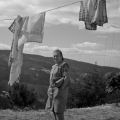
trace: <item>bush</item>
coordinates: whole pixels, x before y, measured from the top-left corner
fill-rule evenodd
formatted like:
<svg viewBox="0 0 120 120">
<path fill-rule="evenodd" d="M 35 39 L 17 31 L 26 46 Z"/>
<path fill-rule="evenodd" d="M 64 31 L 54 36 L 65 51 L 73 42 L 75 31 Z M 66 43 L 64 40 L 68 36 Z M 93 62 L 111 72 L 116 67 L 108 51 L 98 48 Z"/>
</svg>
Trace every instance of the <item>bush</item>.
<svg viewBox="0 0 120 120">
<path fill-rule="evenodd" d="M 3 93 L 1 93 L 0 96 L 0 109 L 5 109 L 12 108 L 12 103 L 9 97 L 10 96 Z M 6 93 L 7 93 L 7 92 L 6 91 Z"/>
<path fill-rule="evenodd" d="M 115 74 L 111 73 L 110 74 L 106 76 L 106 91 L 109 92 L 113 92 L 117 90 L 120 90 L 120 73 L 113 73 Z"/>
<path fill-rule="evenodd" d="M 28 89 L 27 85 L 25 84 L 19 84 L 17 83 L 13 85 L 9 92 L 11 100 L 12 100 L 14 105 L 19 107 L 23 107 L 32 106 L 33 103 L 37 100 L 37 96 L 34 90 L 35 89 Z"/>
<path fill-rule="evenodd" d="M 106 89 L 105 84 L 105 82 L 102 77 L 99 73 L 100 72 L 94 72 L 92 73 L 86 73 L 81 76 L 81 80 L 80 80 L 75 83 L 71 85 L 69 95 L 67 106 L 71 108 L 72 107 L 77 107 L 77 108 L 81 107 L 85 107 L 98 105 L 106 103 L 105 102 L 105 98 L 106 94 L 105 87 Z"/>
<path fill-rule="evenodd" d="M 106 98 L 108 103 L 113 103 L 113 102 L 117 103 L 120 102 L 120 73 L 108 73 L 105 75 L 106 83 L 106 87 L 107 97 Z"/>
</svg>

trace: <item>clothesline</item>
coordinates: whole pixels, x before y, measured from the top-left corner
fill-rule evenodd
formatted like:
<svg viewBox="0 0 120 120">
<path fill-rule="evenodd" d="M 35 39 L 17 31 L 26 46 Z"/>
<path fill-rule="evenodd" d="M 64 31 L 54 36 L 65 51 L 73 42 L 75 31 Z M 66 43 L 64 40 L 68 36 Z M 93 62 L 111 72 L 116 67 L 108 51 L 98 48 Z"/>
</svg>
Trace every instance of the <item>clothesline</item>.
<svg viewBox="0 0 120 120">
<path fill-rule="evenodd" d="M 78 1 L 72 3 L 66 4 L 62 6 L 57 7 L 55 8 L 44 11 L 42 12 L 47 12 L 55 10 L 61 8 L 75 4 L 81 2 L 82 0 Z"/>
<path fill-rule="evenodd" d="M 50 9 L 40 12 L 41 13 L 45 12 L 45 13 L 58 9 L 68 6 L 81 2 L 83 0 L 81 0 L 67 4 L 62 5 L 54 8 Z M 0 19 L 0 21 L 9 20 L 14 20 L 16 18 L 11 19 L 13 18 L 9 19 Z"/>
<path fill-rule="evenodd" d="M 61 8 L 78 3 L 80 3 L 79 20 L 80 21 L 84 21 L 85 25 L 85 28 L 89 30 L 97 30 L 97 26 L 103 26 L 103 24 L 108 23 L 107 13 L 106 8 L 106 0 L 99 0 L 98 2 L 94 2 L 93 0 L 88 1 L 84 3 L 84 0 L 79 0 L 79 1 L 68 3 L 70 4 L 64 4 L 60 6 L 44 11 L 39 12 L 37 15 L 33 16 L 28 16 L 24 17 L 18 16 L 13 22 L 8 29 L 14 34 L 13 36 L 13 40 L 10 53 L 9 60 L 10 66 L 11 64 L 10 76 L 8 84 L 11 86 L 16 82 L 19 82 L 19 78 L 21 73 L 21 69 L 23 60 L 23 54 L 24 44 L 28 42 L 33 42 L 42 43 L 44 34 L 44 28 L 45 18 L 46 12 L 48 12 Z M 5 19 L 8 20 L 13 20 L 11 19 Z M 97 9 L 96 7 L 97 5 Z"/>
</svg>

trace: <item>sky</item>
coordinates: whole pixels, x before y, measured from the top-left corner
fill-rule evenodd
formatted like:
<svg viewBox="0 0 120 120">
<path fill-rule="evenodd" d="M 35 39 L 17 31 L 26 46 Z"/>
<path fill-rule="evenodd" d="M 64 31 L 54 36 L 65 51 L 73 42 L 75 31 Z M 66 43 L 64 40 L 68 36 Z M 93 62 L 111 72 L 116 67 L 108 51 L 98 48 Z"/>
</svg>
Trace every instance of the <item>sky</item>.
<svg viewBox="0 0 120 120">
<path fill-rule="evenodd" d="M 46 14 L 45 21 L 44 34 L 43 43 L 26 43 L 24 48 L 24 52 L 30 54 L 34 54 L 52 57 L 52 51 L 58 48 L 62 51 L 65 58 L 73 59 L 74 60 L 86 62 L 94 64 L 97 63 L 98 65 L 105 66 L 117 67 L 120 68 L 120 13 L 120 0 L 106 0 L 107 8 L 108 22 L 106 25 L 105 23 L 103 27 L 97 27 L 99 28 L 95 31 L 90 31 L 85 29 L 84 22 L 78 20 L 80 7 L 80 3 L 77 3 L 73 5 L 68 6 L 52 11 L 47 12 Z M 0 0 L 0 49 L 10 49 L 12 41 L 13 34 L 8 30 L 8 28 L 13 21 L 14 20 L 2 20 L 5 19 L 12 19 L 16 18 L 17 15 L 26 16 L 31 16 L 38 13 L 67 4 L 74 2 L 76 1 L 74 0 Z"/>
</svg>

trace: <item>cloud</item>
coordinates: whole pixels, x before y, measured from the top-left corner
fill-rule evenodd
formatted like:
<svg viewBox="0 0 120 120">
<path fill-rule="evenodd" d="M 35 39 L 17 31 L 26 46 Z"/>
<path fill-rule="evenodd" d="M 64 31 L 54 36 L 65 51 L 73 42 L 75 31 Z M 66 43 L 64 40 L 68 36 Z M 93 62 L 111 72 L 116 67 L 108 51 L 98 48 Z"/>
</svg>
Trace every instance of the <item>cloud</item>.
<svg viewBox="0 0 120 120">
<path fill-rule="evenodd" d="M 97 38 L 100 38 L 100 40 L 104 40 L 108 38 L 108 37 L 109 36 L 105 35 L 101 34 L 103 35 L 97 35 Z"/>
<path fill-rule="evenodd" d="M 105 50 L 101 51 L 101 55 L 103 53 L 107 56 L 119 56 L 120 58 L 120 50 L 110 49 L 112 50 Z"/>
<path fill-rule="evenodd" d="M 118 17 L 120 18 L 120 9 L 119 11 L 120 7 L 120 0 L 108 0 L 107 3 L 107 10 L 109 18 Z"/>
<path fill-rule="evenodd" d="M 104 49 L 105 46 L 104 45 L 93 42 L 81 42 L 83 43 L 78 43 L 71 46 L 78 51 L 80 53 L 86 53 L 84 54 L 89 53 L 87 54 L 91 53 L 95 53 L 96 50 L 99 50 Z"/>
<path fill-rule="evenodd" d="M 50 46 L 33 43 L 26 43 L 24 49 L 24 53 L 31 54 L 41 55 L 44 56 L 48 57 L 52 57 L 52 54 L 53 50 L 58 49 L 62 50 L 63 54 L 64 57 L 67 58 L 75 60 L 78 60 L 86 62 L 92 63 L 97 60 L 99 63 L 99 64 L 103 65 L 107 64 L 105 65 L 110 65 L 111 67 L 111 61 L 114 67 L 118 67 L 119 63 L 120 54 L 120 50 L 112 49 L 106 49 L 108 50 L 104 49 L 99 50 L 97 49 L 92 49 L 94 47 L 99 46 L 101 45 L 93 43 L 85 42 L 83 43 L 79 43 L 68 48 L 64 48 L 55 46 Z M 0 44 L 0 49 L 4 50 L 7 49 L 7 51 L 11 47 L 5 44 Z M 87 48 L 85 49 L 82 49 L 81 45 L 84 45 L 84 48 Z M 87 49 L 88 48 L 87 47 L 91 48 L 91 49 Z"/>
<path fill-rule="evenodd" d="M 38 43 L 37 44 L 35 43 L 30 44 L 32 43 L 26 43 L 24 47 L 24 52 L 30 54 L 34 54 L 46 56 L 50 56 L 55 49 L 58 49 L 58 47 L 51 47 L 46 45 L 42 46 Z"/>
<path fill-rule="evenodd" d="M 84 48 L 84 51 L 90 49 L 88 50 L 93 49 L 97 49 L 103 45 L 101 45 L 96 43 L 88 42 L 84 42 L 82 43 L 73 44 L 70 48 L 62 48 L 55 46 L 46 46 L 48 45 L 42 46 L 40 45 L 35 43 L 33 44 L 29 43 L 25 44 L 25 51 L 32 51 L 30 52 L 38 51 L 42 51 L 47 52 L 52 51 L 56 49 L 60 49 L 64 51 L 65 52 L 76 52 L 74 53 L 82 51 L 82 53 Z"/>
<path fill-rule="evenodd" d="M 78 21 L 77 17 L 75 17 L 72 15 L 67 16 L 67 12 L 66 14 L 64 13 L 66 15 L 63 15 L 57 12 L 56 14 L 46 14 L 46 23 L 48 23 L 52 25 L 58 25 L 63 24 L 67 24 L 71 25 L 78 26 L 82 23 Z"/>
<path fill-rule="evenodd" d="M 0 43 L 0 49 L 3 50 L 7 50 L 5 49 L 10 50 L 11 47 L 9 45 Z"/>
<path fill-rule="evenodd" d="M 94 47 L 98 46 L 97 43 L 85 42 L 81 43 L 79 43 L 74 45 L 74 47 L 81 48 L 90 47 Z"/>
<path fill-rule="evenodd" d="M 68 4 L 73 2 L 75 1 L 69 0 L 71 1 L 60 0 L 56 1 L 56 0 L 19 0 L 0 0 L 0 19 L 12 18 L 14 19 L 18 14 L 22 16 L 28 16 L 28 15 L 32 16 L 32 15 L 49 9 L 58 7 L 59 6 L 63 6 L 61 5 Z M 81 29 L 85 29 L 84 22 L 79 22 L 78 18 L 79 8 L 80 10 L 80 5 L 81 4 L 77 3 L 76 4 L 68 6 L 58 9 L 55 10 L 47 13 L 46 16 L 46 26 L 53 25 L 63 24 L 67 24 L 80 27 L 78 28 Z M 119 24 L 120 18 L 120 0 L 107 0 L 107 9 L 109 21 L 109 24 L 106 26 L 105 24 L 104 27 L 99 27 L 97 31 L 101 33 L 105 33 L 120 32 L 120 29 L 113 26 L 112 26 L 113 24 L 117 26 Z M 12 21 L 0 21 L 0 26 L 8 26 L 10 25 Z M 116 18 L 117 16 L 117 20 Z"/>
<path fill-rule="evenodd" d="M 48 45 L 43 46 L 34 43 L 34 45 L 30 43 L 27 43 L 25 46 L 24 52 L 27 53 L 42 55 L 47 56 L 51 56 L 53 51 L 56 49 L 58 49 L 62 50 L 63 54 L 67 55 L 65 56 L 70 55 L 86 55 L 90 56 L 88 55 L 92 56 L 90 55 L 99 56 L 120 56 L 120 50 L 112 49 L 103 49 L 103 46 L 100 44 L 92 43 L 88 42 L 84 42 L 82 43 L 74 44 L 74 45 L 68 48 L 64 48 L 55 46 L 46 46 Z"/>
<path fill-rule="evenodd" d="M 102 27 L 98 27 L 98 28 L 96 32 L 105 33 L 120 33 L 120 26 L 109 24 L 107 24 Z"/>
<path fill-rule="evenodd" d="M 59 47 L 50 47 L 46 45 L 44 46 L 39 45 L 37 42 L 37 44 L 33 43 L 35 44 L 27 43 L 25 45 L 26 50 L 35 51 L 33 50 L 38 50 L 47 51 L 51 51 L 57 49 Z"/>
<path fill-rule="evenodd" d="M 10 18 L 15 18 L 18 14 L 22 16 L 26 16 L 30 15 L 30 16 L 37 13 L 59 6 L 69 3 L 72 3 L 67 1 L 66 2 L 63 0 L 59 1 L 51 0 L 52 1 L 46 0 L 40 0 L 42 1 L 36 0 L 24 0 L 24 2 L 21 0 L 10 0 L 12 1 L 6 0 L 1 0 L 0 3 L 0 17 L 1 19 Z M 48 20 L 52 20 L 51 24 L 57 24 L 53 21 L 57 20 L 60 23 L 72 23 L 71 20 L 71 16 L 79 11 L 79 6 L 75 5 L 71 5 L 71 6 L 55 10 L 56 11 L 52 11 L 47 14 L 46 17 L 46 19 L 47 17 L 46 22 L 50 23 L 49 22 Z M 66 15 L 66 19 L 65 17 Z"/>
</svg>

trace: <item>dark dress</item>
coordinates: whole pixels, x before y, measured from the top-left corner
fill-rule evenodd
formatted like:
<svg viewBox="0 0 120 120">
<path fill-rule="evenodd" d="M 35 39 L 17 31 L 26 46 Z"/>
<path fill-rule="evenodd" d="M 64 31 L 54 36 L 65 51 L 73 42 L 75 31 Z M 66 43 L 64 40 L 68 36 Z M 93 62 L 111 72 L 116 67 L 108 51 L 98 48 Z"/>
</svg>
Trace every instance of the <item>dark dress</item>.
<svg viewBox="0 0 120 120">
<path fill-rule="evenodd" d="M 46 107 L 47 111 L 48 109 L 53 111 L 57 113 L 63 113 L 65 111 L 67 99 L 69 86 L 70 86 L 69 71 L 69 67 L 67 63 L 66 62 L 62 62 L 60 65 L 56 64 L 52 66 L 52 69 L 50 75 L 50 84 L 48 90 L 48 98 L 46 103 Z"/>
</svg>

